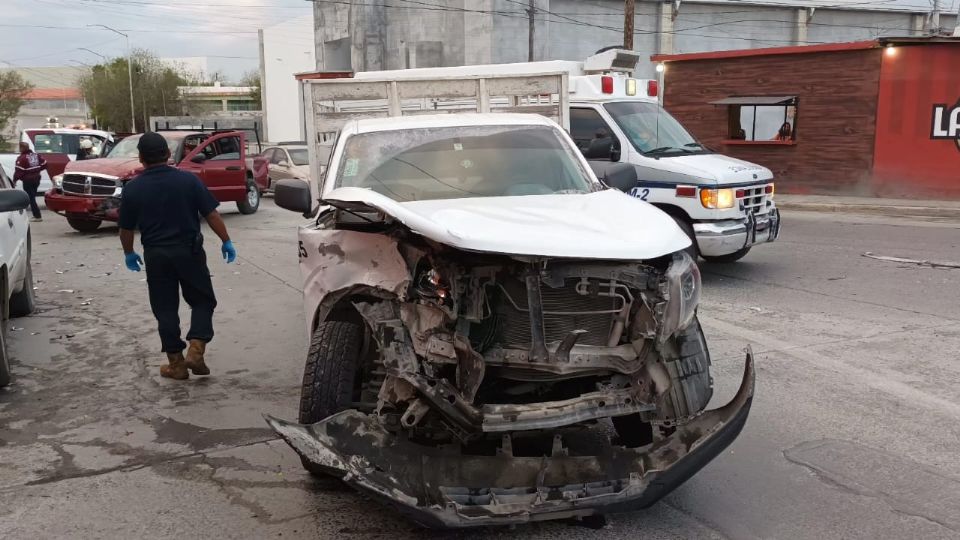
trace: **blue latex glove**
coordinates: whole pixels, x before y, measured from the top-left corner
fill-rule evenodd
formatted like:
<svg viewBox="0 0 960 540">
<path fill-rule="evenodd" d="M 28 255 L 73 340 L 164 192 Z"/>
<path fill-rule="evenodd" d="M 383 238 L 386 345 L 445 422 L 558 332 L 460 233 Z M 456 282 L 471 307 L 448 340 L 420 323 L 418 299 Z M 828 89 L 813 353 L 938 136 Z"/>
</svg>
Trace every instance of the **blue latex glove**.
<svg viewBox="0 0 960 540">
<path fill-rule="evenodd" d="M 134 251 L 125 254 L 125 263 L 127 268 L 132 271 L 139 272 L 144 264 L 142 259 L 140 255 Z"/>
<path fill-rule="evenodd" d="M 227 263 L 231 263 L 235 261 L 237 256 L 237 253 L 232 241 L 228 240 L 222 245 L 221 251 L 224 259 Z"/>
</svg>

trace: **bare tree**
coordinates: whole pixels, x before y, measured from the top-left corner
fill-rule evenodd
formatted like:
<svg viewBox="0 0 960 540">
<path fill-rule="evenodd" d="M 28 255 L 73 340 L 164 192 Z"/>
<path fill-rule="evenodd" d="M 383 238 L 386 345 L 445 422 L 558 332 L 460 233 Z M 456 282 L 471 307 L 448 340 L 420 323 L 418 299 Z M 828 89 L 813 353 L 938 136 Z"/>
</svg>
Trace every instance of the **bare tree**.
<svg viewBox="0 0 960 540">
<path fill-rule="evenodd" d="M 24 103 L 24 97 L 33 87 L 30 83 L 25 80 L 17 71 L 10 70 L 0 74 L 0 148 L 6 149 L 7 144 L 4 138 L 4 136 L 11 118 L 15 117 Z"/>
</svg>

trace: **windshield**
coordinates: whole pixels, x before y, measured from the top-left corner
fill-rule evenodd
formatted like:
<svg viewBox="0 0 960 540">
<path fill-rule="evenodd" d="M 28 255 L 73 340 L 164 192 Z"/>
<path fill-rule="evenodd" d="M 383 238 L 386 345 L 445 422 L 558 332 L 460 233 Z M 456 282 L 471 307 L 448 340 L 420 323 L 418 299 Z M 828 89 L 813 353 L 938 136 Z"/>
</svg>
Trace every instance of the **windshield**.
<svg viewBox="0 0 960 540">
<path fill-rule="evenodd" d="M 701 153 L 708 150 L 699 144 L 693 136 L 689 134 L 683 126 L 658 104 L 654 103 L 633 101 L 609 103 L 604 106 L 636 149 L 644 154 L 693 153 Z"/>
<path fill-rule="evenodd" d="M 289 155 L 293 163 L 291 164 L 298 166 L 308 165 L 308 153 L 306 149 L 288 149 Z"/>
<path fill-rule="evenodd" d="M 139 158 L 139 152 L 137 147 L 141 134 L 127 137 L 118 142 L 108 153 L 106 157 L 113 158 Z M 176 140 L 167 138 L 166 141 L 171 155 L 175 155 L 180 140 Z"/>
<path fill-rule="evenodd" d="M 346 143 L 337 174 L 337 187 L 356 187 L 367 188 L 399 201 L 589 192 L 595 187 L 574 154 L 555 129 L 547 126 L 465 126 L 379 132 L 354 135 Z"/>
</svg>

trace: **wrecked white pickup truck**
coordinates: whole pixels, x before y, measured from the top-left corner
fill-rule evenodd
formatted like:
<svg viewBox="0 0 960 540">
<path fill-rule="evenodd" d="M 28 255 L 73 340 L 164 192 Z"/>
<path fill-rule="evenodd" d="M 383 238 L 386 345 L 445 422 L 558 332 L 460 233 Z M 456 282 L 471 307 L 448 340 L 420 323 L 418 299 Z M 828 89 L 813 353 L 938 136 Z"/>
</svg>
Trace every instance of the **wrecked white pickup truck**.
<svg viewBox="0 0 960 540">
<path fill-rule="evenodd" d="M 622 192 L 637 183 L 632 166 L 607 163 L 599 179 L 563 129 L 549 118 L 528 114 L 450 114 L 354 120 L 342 124 L 318 197 L 302 182 L 279 182 L 274 198 L 279 206 L 317 217 L 300 231 L 299 249 L 310 343 L 302 389 L 299 424 L 268 417 L 269 424 L 298 452 L 309 471 L 332 474 L 405 513 L 423 525 L 440 528 L 508 524 L 619 512 L 651 505 L 716 457 L 739 433 L 748 416 L 754 387 L 753 359 L 748 351 L 741 387 L 729 405 L 704 412 L 713 392 L 708 349 L 696 315 L 701 285 L 698 267 L 684 251 L 690 241 L 667 214 Z"/>
</svg>

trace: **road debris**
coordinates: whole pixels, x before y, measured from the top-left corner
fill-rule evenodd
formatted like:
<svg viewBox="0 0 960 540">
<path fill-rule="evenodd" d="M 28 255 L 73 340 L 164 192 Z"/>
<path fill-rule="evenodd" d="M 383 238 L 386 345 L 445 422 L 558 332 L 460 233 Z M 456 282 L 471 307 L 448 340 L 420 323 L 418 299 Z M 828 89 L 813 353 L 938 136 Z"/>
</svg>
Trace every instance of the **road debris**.
<svg viewBox="0 0 960 540">
<path fill-rule="evenodd" d="M 865 252 L 862 256 L 869 258 L 883 261 L 916 265 L 921 266 L 927 266 L 935 268 L 951 268 L 960 269 L 960 262 L 955 262 L 937 261 L 914 259 L 880 255 L 877 255 L 871 252 Z"/>
</svg>

